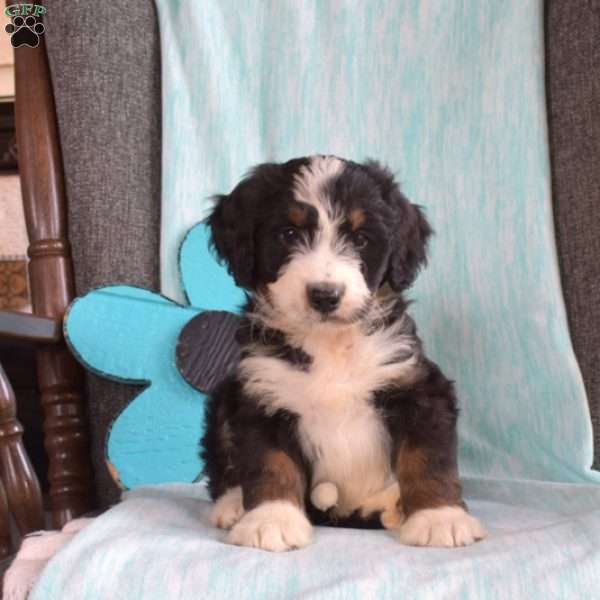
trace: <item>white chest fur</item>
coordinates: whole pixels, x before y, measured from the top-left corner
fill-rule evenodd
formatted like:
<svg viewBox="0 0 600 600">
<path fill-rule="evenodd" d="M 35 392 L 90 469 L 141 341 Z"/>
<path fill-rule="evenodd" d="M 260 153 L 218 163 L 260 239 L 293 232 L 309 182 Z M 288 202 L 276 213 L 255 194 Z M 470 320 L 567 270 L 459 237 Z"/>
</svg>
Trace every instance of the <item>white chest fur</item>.
<svg viewBox="0 0 600 600">
<path fill-rule="evenodd" d="M 356 326 L 344 327 L 320 327 L 312 333 L 292 341 L 312 357 L 310 368 L 304 371 L 280 359 L 262 354 L 259 347 L 253 356 L 244 359 L 240 366 L 246 390 L 256 396 L 269 411 L 285 409 L 299 416 L 299 434 L 304 453 L 311 460 L 313 470 L 312 487 L 323 481 L 335 483 L 339 491 L 338 514 L 346 514 L 359 507 L 365 499 L 383 489 L 390 479 L 390 439 L 379 415 L 370 401 L 374 392 L 392 381 L 412 378 L 416 362 L 413 357 L 398 363 L 396 357 L 410 346 L 410 338 L 399 334 L 396 325 L 367 336 Z"/>
</svg>

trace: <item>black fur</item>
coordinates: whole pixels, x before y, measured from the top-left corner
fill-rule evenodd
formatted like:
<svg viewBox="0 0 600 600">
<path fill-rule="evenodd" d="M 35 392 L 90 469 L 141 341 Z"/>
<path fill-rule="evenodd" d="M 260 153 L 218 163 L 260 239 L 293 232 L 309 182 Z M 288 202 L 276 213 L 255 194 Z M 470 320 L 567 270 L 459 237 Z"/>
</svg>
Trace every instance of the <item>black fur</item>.
<svg viewBox="0 0 600 600">
<path fill-rule="evenodd" d="M 407 289 L 414 281 L 420 269 L 428 263 L 426 255 L 428 240 L 433 232 L 420 207 L 409 202 L 407 198 L 403 195 L 395 181 L 392 172 L 375 161 L 367 161 L 364 167 L 372 178 L 378 182 L 382 199 L 390 209 L 388 213 L 390 221 L 391 244 L 393 249 L 388 268 L 386 279 L 393 289 L 400 291 Z"/>
<path fill-rule="evenodd" d="M 269 163 L 261 165 L 252 170 L 236 187 L 229 195 L 215 196 L 215 209 L 207 220 L 212 232 L 212 244 L 219 258 L 227 264 L 230 273 L 238 286 L 251 290 L 255 288 L 258 281 L 273 281 L 281 265 L 276 252 L 279 249 L 275 243 L 267 248 L 263 245 L 256 246 L 257 239 L 268 239 L 278 224 L 284 222 L 284 210 L 287 204 L 293 202 L 292 188 L 294 175 L 301 166 L 309 162 L 305 159 L 296 159 L 283 164 Z"/>
<path fill-rule="evenodd" d="M 254 322 L 247 318 L 244 318 L 241 323 L 236 336 L 236 340 L 242 348 L 246 347 L 252 344 L 260 344 L 266 351 L 270 355 L 275 356 L 303 370 L 307 370 L 310 366 L 312 358 L 300 348 L 290 345 L 287 341 L 284 333 L 278 330 L 262 326 L 262 324 Z M 253 310 L 251 301 L 245 308 L 245 312 L 249 312 Z"/>
</svg>

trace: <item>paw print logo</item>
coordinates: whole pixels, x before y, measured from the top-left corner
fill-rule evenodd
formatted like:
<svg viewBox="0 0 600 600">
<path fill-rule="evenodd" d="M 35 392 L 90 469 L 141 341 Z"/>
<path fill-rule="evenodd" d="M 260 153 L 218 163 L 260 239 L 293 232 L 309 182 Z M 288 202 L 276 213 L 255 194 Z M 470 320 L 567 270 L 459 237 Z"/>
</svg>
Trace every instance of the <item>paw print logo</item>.
<svg viewBox="0 0 600 600">
<path fill-rule="evenodd" d="M 39 44 L 40 36 L 44 33 L 45 29 L 44 25 L 33 16 L 30 15 L 25 18 L 21 16 L 16 16 L 11 19 L 11 23 L 7 24 L 5 28 L 6 32 L 11 35 L 11 43 L 14 49 L 24 45 L 35 49 Z"/>
</svg>

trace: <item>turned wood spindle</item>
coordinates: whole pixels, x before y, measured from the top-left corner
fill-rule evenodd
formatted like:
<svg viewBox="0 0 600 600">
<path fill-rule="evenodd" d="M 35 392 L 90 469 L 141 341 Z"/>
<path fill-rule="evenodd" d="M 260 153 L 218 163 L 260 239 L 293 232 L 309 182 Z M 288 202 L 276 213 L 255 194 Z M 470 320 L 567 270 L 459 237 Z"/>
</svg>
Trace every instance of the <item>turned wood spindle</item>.
<svg viewBox="0 0 600 600">
<path fill-rule="evenodd" d="M 53 95 L 44 39 L 43 35 L 37 48 L 22 46 L 15 50 L 16 96 L 16 128 L 23 201 L 30 243 L 29 252 L 30 259 L 29 268 L 33 310 L 36 315 L 62 319 L 66 308 L 74 296 L 74 280 L 67 233 L 66 202 L 63 169 Z M 83 374 L 80 366 L 68 351 L 64 342 L 40 347 L 37 352 L 38 380 L 44 417 L 45 444 L 49 461 L 49 494 L 54 526 L 58 527 L 91 508 L 92 477 L 86 416 L 83 394 Z"/>
<path fill-rule="evenodd" d="M 12 547 L 10 531 L 10 517 L 5 490 L 4 487 L 0 479 L 0 560 L 5 558 L 12 553 Z"/>
<path fill-rule="evenodd" d="M 22 440 L 23 429 L 16 416 L 16 402 L 13 390 L 3 369 L 0 364 L 0 476 L 5 494 L 5 499 L 0 498 L 0 513 L 2 502 L 7 502 L 21 535 L 43 528 L 43 510 L 41 493 L 38 480 L 24 448 Z"/>
</svg>

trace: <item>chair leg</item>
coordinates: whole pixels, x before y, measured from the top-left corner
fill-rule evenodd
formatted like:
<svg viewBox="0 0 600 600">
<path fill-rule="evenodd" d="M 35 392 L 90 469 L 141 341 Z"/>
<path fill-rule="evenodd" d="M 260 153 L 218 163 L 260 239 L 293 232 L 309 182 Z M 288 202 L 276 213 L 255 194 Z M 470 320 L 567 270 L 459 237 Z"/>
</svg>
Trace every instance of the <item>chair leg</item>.
<svg viewBox="0 0 600 600">
<path fill-rule="evenodd" d="M 0 560 L 5 558 L 12 553 L 12 547 L 10 531 L 10 518 L 6 495 L 2 482 L 0 480 Z"/>
<path fill-rule="evenodd" d="M 9 508 L 15 519 L 20 532 L 23 535 L 31 531 L 43 529 L 43 513 L 42 498 L 39 483 L 25 450 L 22 440 L 23 428 L 16 416 L 16 403 L 13 390 L 3 369 L 0 364 L 0 476 L 5 490 Z"/>
<path fill-rule="evenodd" d="M 38 380 L 41 396 L 41 403 L 44 414 L 44 441 L 49 463 L 48 473 L 50 506 L 52 513 L 53 526 L 59 529 L 70 520 L 90 510 L 92 503 L 91 499 L 92 475 L 89 457 L 89 444 L 82 392 L 83 381 L 80 368 L 63 343 L 38 348 L 37 355 Z"/>
</svg>

